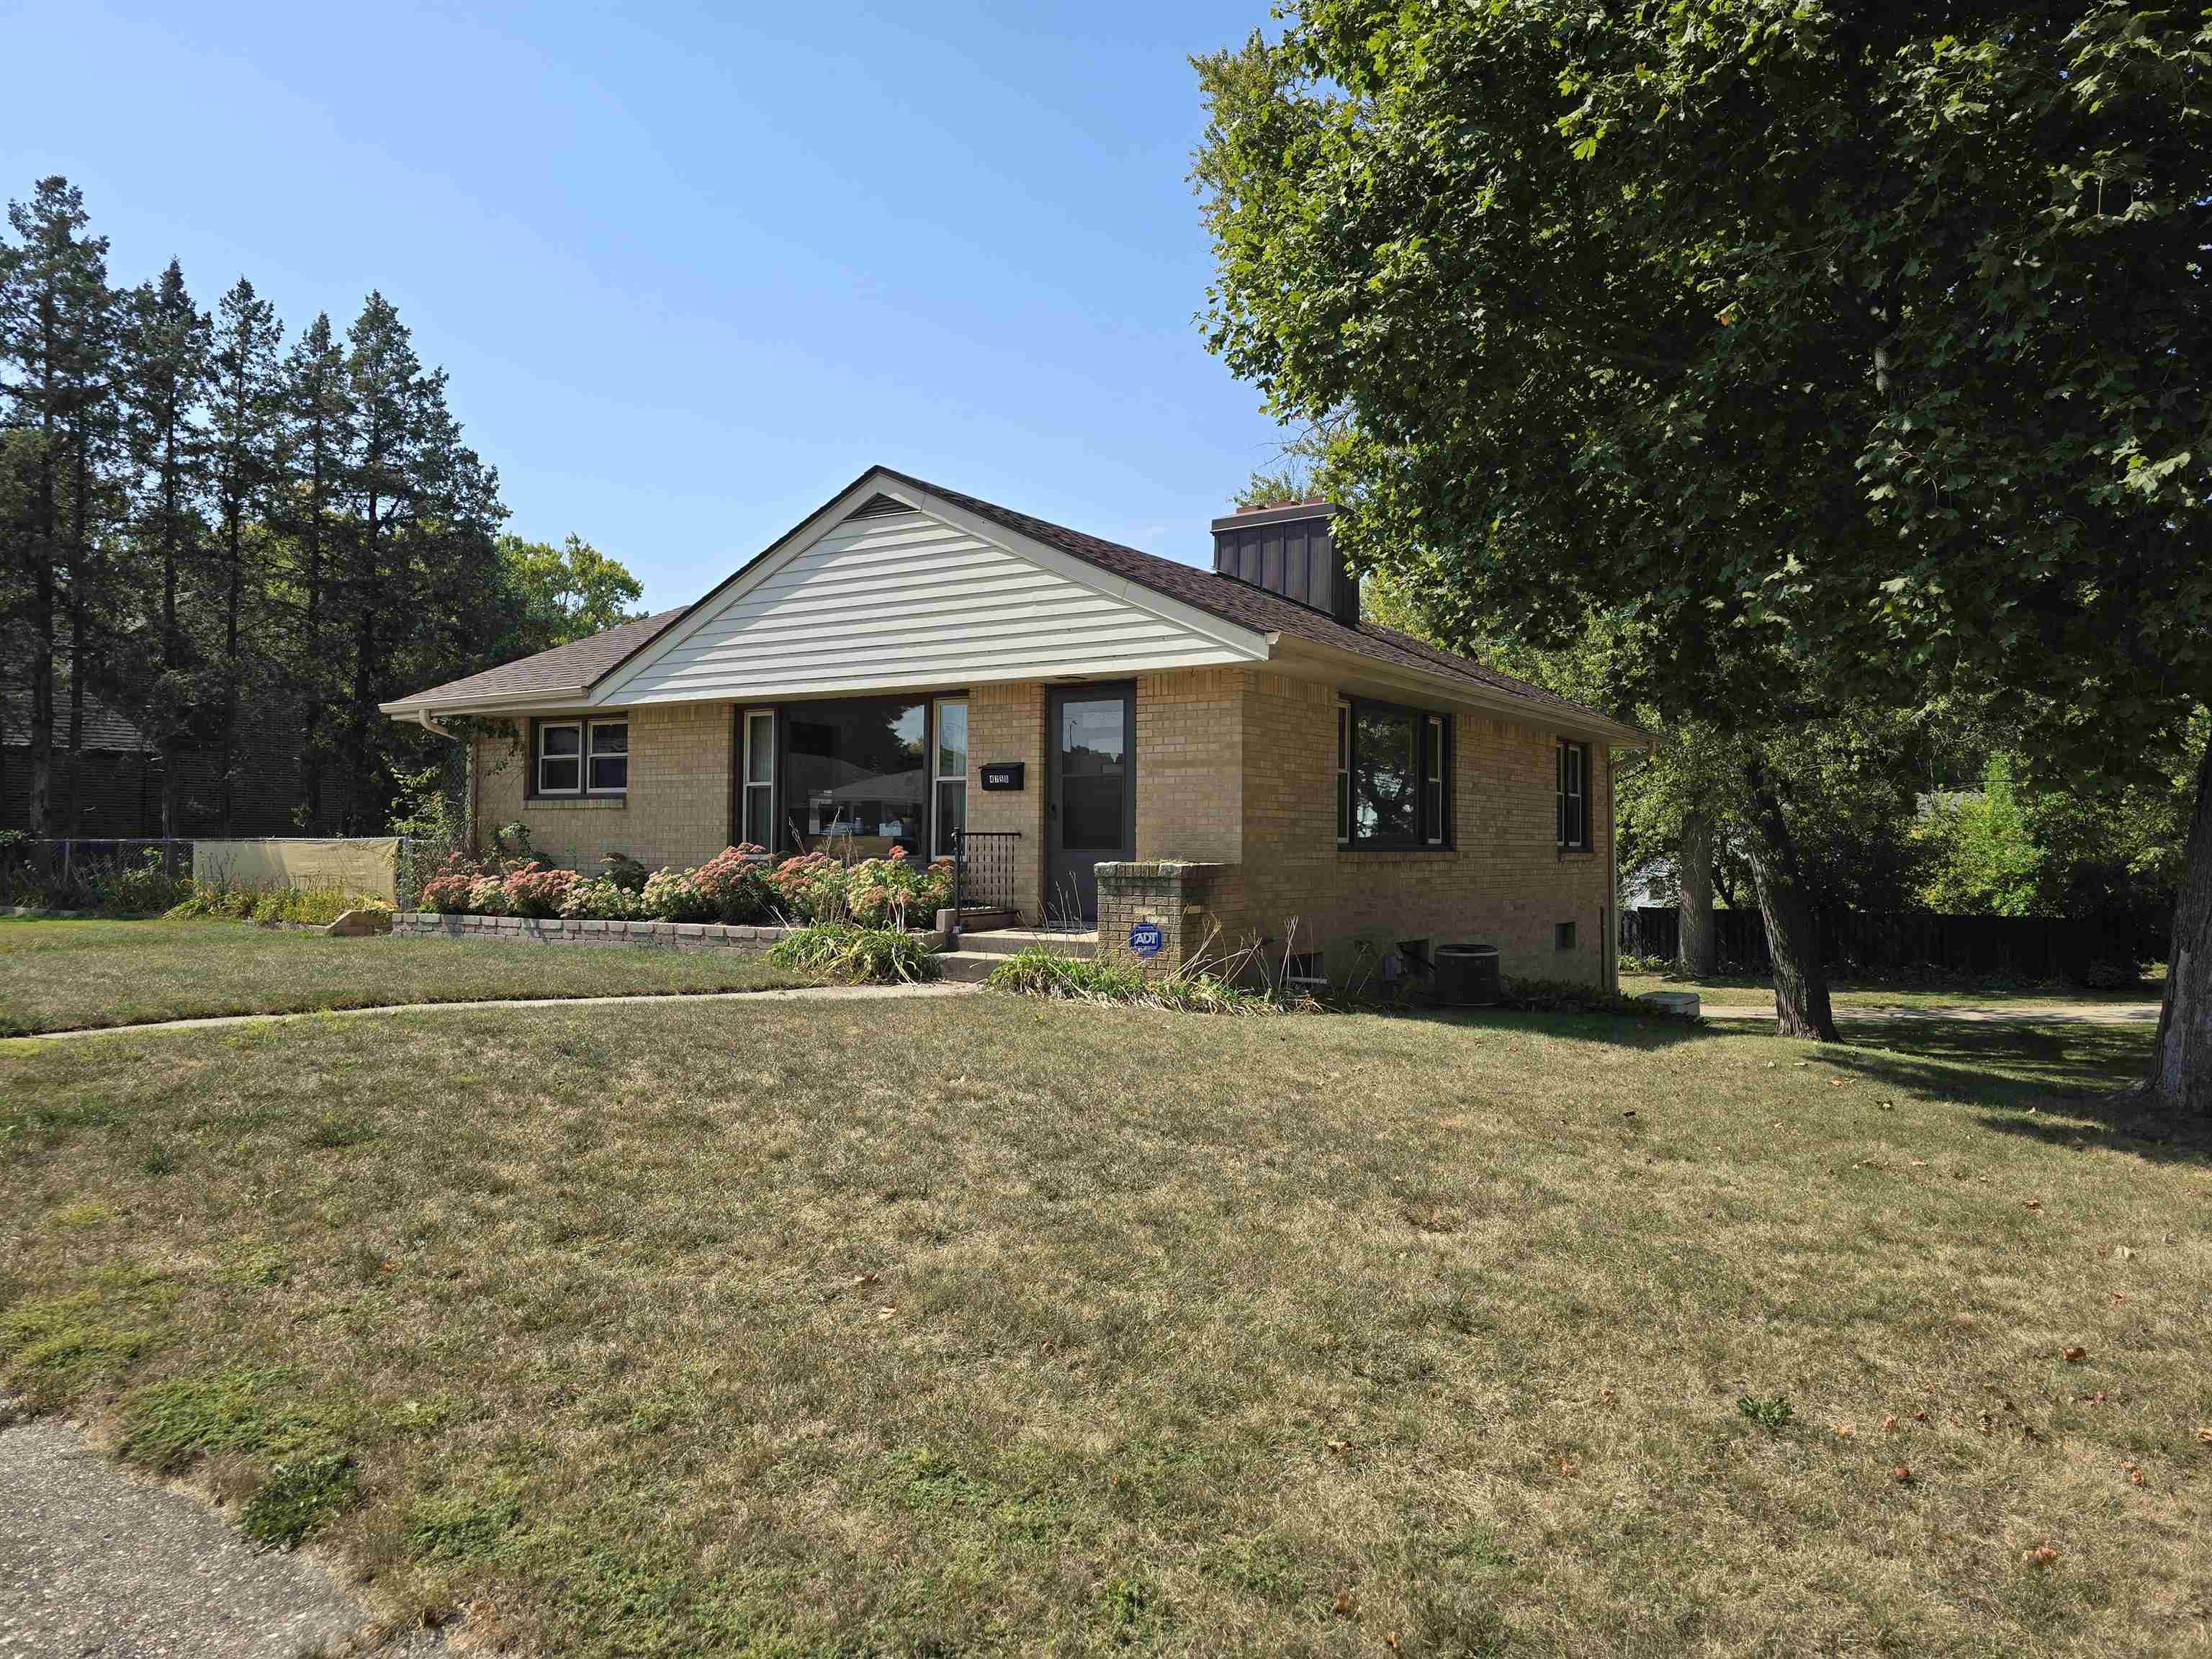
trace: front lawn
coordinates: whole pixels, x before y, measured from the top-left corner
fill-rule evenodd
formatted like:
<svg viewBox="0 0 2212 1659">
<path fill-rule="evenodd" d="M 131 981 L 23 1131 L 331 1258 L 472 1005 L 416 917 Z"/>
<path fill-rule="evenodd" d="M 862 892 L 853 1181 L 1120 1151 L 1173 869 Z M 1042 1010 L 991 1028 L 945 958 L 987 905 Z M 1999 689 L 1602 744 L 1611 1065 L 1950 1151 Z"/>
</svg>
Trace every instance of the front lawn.
<svg viewBox="0 0 2212 1659">
<path fill-rule="evenodd" d="M 814 982 L 812 976 L 772 967 L 757 957 L 437 939 L 337 939 L 227 921 L 92 921 L 0 918 L 0 1036 L 213 1015 L 292 1012 L 476 1000 L 737 990 Z"/>
<path fill-rule="evenodd" d="M 266 1532 L 313 1526 L 406 1615 L 461 1613 L 475 1641 L 581 1654 L 1637 1654 L 2203 1652 L 2212 1578 L 2203 1540 L 2212 1409 L 2208 1141 L 2051 1095 L 2133 1073 L 2147 1037 L 2129 1029 L 1900 1030 L 1896 1048 L 1832 1048 L 1588 1017 L 1208 1018 L 981 996 L 949 1001 L 489 1011 L 0 1052 L 0 1374 L 43 1410 L 73 1406 L 109 1423 L 139 1461 L 199 1473 Z"/>
<path fill-rule="evenodd" d="M 1832 1004 L 1839 1015 L 1861 1017 L 1865 1010 L 1885 1007 L 2024 1007 L 2080 1008 L 2159 1003 L 2165 991 L 2162 978 L 2148 978 L 2137 986 L 2118 991 L 2097 991 L 2069 985 L 1987 987 L 1966 982 L 1932 986 L 1923 981 L 1887 982 L 1843 979 L 1831 986 Z M 1622 971 L 1620 990 L 1630 997 L 1656 991 L 1696 992 L 1705 1006 L 1773 1008 L 1774 992 L 1771 980 L 1761 975 L 1723 975 L 1700 978 L 1675 973 L 1636 974 Z"/>
</svg>

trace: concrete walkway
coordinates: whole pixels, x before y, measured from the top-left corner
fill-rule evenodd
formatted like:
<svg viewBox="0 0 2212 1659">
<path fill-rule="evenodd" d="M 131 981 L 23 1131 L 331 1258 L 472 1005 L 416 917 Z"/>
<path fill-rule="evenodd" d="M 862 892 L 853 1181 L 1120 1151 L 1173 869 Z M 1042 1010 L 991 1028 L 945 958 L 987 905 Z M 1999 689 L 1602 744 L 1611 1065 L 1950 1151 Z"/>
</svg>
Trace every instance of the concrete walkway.
<svg viewBox="0 0 2212 1659">
<path fill-rule="evenodd" d="M 2160 1004 L 2104 1004 L 2076 1003 L 2063 1005 L 1947 1005 L 1928 1006 L 1836 1004 L 1832 1012 L 1839 1024 L 1873 1021 L 1987 1024 L 2070 1024 L 2100 1025 L 2156 1024 L 2160 1011 Z M 1706 1002 L 1701 1011 L 1706 1019 L 1716 1022 L 1772 1022 L 1775 1017 L 1771 1005 L 1725 1005 Z"/>
<path fill-rule="evenodd" d="M 418 1659 L 447 1651 L 441 1633 L 412 1629 L 382 1644 L 373 1615 L 311 1553 L 260 1550 L 202 1501 L 125 1473 L 66 1424 L 44 1419 L 0 1429 L 0 1658 L 175 1659 L 297 1659 L 307 1654 L 377 1656 L 380 1659 Z"/>
<path fill-rule="evenodd" d="M 601 996 L 429 1002 L 303 1012 L 207 1017 L 40 1033 L 0 1039 L 0 1047 L 161 1032 L 206 1030 L 323 1019 L 461 1011 L 594 1007 L 638 1004 L 809 1000 L 860 1000 L 948 997 L 973 994 L 979 987 L 939 981 L 924 984 L 828 986 L 708 993 L 653 993 Z"/>
</svg>

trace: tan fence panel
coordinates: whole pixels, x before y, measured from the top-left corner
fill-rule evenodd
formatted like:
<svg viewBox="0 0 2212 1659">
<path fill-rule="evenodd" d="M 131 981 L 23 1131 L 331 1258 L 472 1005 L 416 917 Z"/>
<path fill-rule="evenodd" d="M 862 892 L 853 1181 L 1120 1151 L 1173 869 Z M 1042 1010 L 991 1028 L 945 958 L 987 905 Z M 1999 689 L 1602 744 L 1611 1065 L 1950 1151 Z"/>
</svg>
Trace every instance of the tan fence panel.
<svg viewBox="0 0 2212 1659">
<path fill-rule="evenodd" d="M 340 888 L 348 893 L 397 901 L 398 837 L 329 839 L 198 840 L 194 842 L 193 876 L 199 882 L 250 888 Z"/>
</svg>

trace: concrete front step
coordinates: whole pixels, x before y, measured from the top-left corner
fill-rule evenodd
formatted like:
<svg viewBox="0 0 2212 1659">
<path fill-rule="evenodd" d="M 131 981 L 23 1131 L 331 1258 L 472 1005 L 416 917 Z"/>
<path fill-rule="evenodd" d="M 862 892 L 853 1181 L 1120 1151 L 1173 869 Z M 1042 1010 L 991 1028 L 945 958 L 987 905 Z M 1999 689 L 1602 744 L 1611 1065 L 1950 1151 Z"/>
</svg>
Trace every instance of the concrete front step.
<svg viewBox="0 0 2212 1659">
<path fill-rule="evenodd" d="M 963 930 L 958 944 L 962 952 L 1004 957 L 1040 945 L 1058 953 L 1071 957 L 1089 958 L 1096 954 L 1097 936 L 1095 931 L 1080 933 L 1042 931 L 1018 928 Z"/>
</svg>

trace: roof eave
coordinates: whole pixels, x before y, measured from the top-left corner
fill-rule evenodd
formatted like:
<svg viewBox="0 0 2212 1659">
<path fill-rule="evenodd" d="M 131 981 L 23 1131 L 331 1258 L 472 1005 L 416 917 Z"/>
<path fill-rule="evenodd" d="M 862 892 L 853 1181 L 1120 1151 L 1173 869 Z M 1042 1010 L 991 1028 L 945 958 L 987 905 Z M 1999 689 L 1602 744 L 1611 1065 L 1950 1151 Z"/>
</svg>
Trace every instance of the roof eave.
<svg viewBox="0 0 2212 1659">
<path fill-rule="evenodd" d="M 501 696 L 437 698 L 418 696 L 379 704 L 379 712 L 397 721 L 411 722 L 422 714 L 441 716 L 518 713 L 540 708 L 563 708 L 578 707 L 588 701 L 589 686 L 578 685 L 536 688 L 528 691 Z"/>
<path fill-rule="evenodd" d="M 1319 641 L 1278 633 L 1268 635 L 1272 657 L 1288 666 L 1304 665 L 1341 671 L 1343 678 L 1362 679 L 1435 696 L 1574 735 L 1603 740 L 1613 747 L 1638 749 L 1651 747 L 1654 738 L 1638 728 L 1588 709 L 1537 702 L 1460 675 L 1405 666 Z"/>
</svg>

